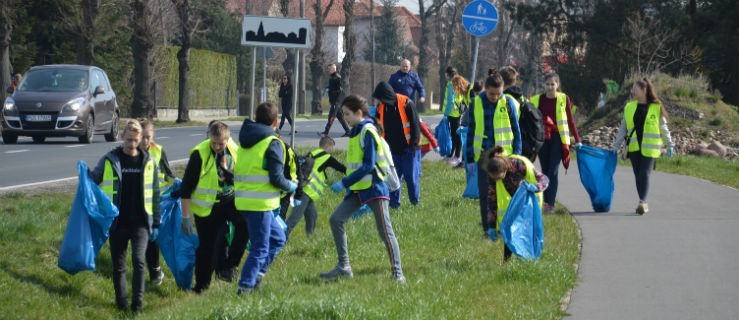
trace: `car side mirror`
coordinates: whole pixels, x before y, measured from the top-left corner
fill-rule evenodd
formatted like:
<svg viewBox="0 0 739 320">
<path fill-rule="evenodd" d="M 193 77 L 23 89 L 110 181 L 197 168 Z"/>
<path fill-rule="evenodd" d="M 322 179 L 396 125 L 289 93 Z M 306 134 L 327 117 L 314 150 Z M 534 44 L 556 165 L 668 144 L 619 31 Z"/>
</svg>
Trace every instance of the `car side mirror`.
<svg viewBox="0 0 739 320">
<path fill-rule="evenodd" d="M 105 91 L 104 87 L 100 86 L 96 86 L 94 91 L 93 95 L 96 96 L 100 94 L 104 94 L 105 92 Z"/>
<path fill-rule="evenodd" d="M 14 88 L 11 86 L 7 88 L 6 93 L 9 94 L 13 94 L 14 92 Z"/>
</svg>

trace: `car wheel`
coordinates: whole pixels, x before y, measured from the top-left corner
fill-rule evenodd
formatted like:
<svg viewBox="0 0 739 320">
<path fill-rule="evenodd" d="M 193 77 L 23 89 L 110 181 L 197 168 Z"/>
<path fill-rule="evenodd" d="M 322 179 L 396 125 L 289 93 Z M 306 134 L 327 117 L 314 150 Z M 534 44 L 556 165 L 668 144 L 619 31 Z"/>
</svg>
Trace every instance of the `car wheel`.
<svg viewBox="0 0 739 320">
<path fill-rule="evenodd" d="M 2 132 L 2 137 L 5 145 L 6 144 L 16 144 L 18 139 L 18 136 L 15 134 L 4 132 Z"/>
<path fill-rule="evenodd" d="M 43 143 L 45 141 L 46 137 L 44 136 L 33 136 L 32 139 L 34 143 Z"/>
<path fill-rule="evenodd" d="M 93 142 L 94 132 L 94 117 L 91 113 L 89 116 L 85 125 L 85 133 L 84 135 L 79 137 L 79 142 L 89 144 Z"/>
<path fill-rule="evenodd" d="M 105 137 L 106 141 L 110 142 L 114 142 L 118 140 L 119 130 L 119 117 L 117 113 L 115 113 L 112 120 L 111 128 L 109 133 L 105 134 Z"/>
</svg>

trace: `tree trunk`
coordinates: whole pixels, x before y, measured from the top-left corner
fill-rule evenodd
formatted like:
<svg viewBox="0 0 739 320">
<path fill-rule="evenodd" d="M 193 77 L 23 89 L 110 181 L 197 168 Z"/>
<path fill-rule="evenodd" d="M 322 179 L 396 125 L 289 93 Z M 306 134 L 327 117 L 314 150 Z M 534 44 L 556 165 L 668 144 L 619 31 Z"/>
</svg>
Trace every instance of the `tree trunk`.
<svg viewBox="0 0 739 320">
<path fill-rule="evenodd" d="M 428 66 L 430 63 L 428 54 L 425 47 L 427 46 L 430 31 L 428 24 L 428 16 L 424 4 L 424 0 L 419 0 L 419 15 L 421 22 L 421 34 L 418 48 L 419 50 L 419 63 L 416 69 L 420 79 L 424 83 L 426 82 L 428 71 Z M 416 103 L 415 105 L 418 112 L 421 113 L 425 111 L 425 104 L 419 103 L 417 97 L 411 97 Z"/>
<path fill-rule="evenodd" d="M 81 3 L 82 9 L 82 15 L 79 28 L 80 28 L 78 37 L 77 58 L 77 63 L 83 65 L 92 65 L 94 60 L 94 53 L 96 33 L 95 23 L 98 17 L 99 11 L 99 0 L 85 0 Z"/>
<path fill-rule="evenodd" d="M 354 11 L 353 13 L 354 4 L 354 0 L 344 0 L 343 3 L 345 18 L 344 43 L 345 55 L 343 59 L 340 73 L 342 78 L 342 89 L 345 94 L 352 92 L 351 83 L 352 66 L 355 54 L 356 37 L 355 37 L 353 22 Z"/>
<path fill-rule="evenodd" d="M 322 94 L 322 85 L 321 80 L 324 70 L 325 54 L 322 50 L 322 40 L 324 33 L 324 21 L 330 9 L 333 4 L 334 0 L 330 0 L 324 11 L 321 10 L 321 1 L 316 1 L 314 5 L 315 21 L 314 45 L 311 51 L 311 60 L 309 64 L 312 78 L 311 89 L 313 95 L 311 103 L 311 114 L 322 114 L 321 98 Z"/>
<path fill-rule="evenodd" d="M 457 6 L 446 7 L 446 10 L 442 9 L 437 13 L 435 22 L 436 28 L 436 40 L 439 59 L 439 64 L 438 75 L 440 80 L 439 83 L 439 93 L 441 109 L 443 110 L 444 97 L 446 90 L 445 75 L 446 68 L 451 65 L 452 50 L 454 39 L 455 22 L 457 18 Z"/>
<path fill-rule="evenodd" d="M 191 23 L 191 9 L 189 0 L 172 0 L 176 7 L 177 14 L 180 20 L 182 45 L 177 54 L 178 62 L 178 78 L 179 82 L 178 93 L 178 114 L 176 123 L 190 122 L 189 111 L 190 100 L 189 89 L 189 65 L 190 51 L 192 39 L 193 27 Z"/>
<path fill-rule="evenodd" d="M 9 75 L 11 75 L 13 71 L 11 67 L 10 56 L 10 46 L 14 27 L 13 25 L 12 16 L 14 12 L 16 2 L 13 0 L 9 0 L 0 4 L 0 98 L 2 98 L 0 101 L 4 101 L 7 95 L 5 90 L 12 85 Z"/>
<path fill-rule="evenodd" d="M 134 79 L 133 100 L 130 112 L 130 116 L 135 118 L 142 117 L 150 117 L 153 112 L 153 105 L 150 93 L 151 81 L 150 69 L 151 53 L 154 43 L 150 33 L 147 21 L 150 14 L 146 0 L 133 0 L 131 4 L 132 8 L 131 27 L 132 27 L 131 46 L 134 64 Z"/>
</svg>

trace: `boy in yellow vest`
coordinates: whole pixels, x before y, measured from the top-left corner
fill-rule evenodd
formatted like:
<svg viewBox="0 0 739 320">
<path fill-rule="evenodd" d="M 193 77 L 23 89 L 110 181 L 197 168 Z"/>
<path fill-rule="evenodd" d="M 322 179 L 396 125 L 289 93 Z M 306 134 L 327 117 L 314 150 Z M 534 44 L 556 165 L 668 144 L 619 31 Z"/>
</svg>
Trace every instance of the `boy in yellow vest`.
<svg viewBox="0 0 739 320">
<path fill-rule="evenodd" d="M 294 208 L 286 222 L 287 226 L 286 235 L 289 238 L 290 233 L 305 214 L 306 231 L 306 235 L 309 236 L 314 232 L 316 224 L 317 214 L 315 203 L 328 188 L 326 169 L 331 168 L 346 175 L 346 167 L 329 153 L 332 152 L 335 142 L 330 136 L 323 136 L 319 143 L 319 148 L 310 152 L 309 156 L 314 159 L 314 162 L 309 182 L 303 188 L 304 194 L 299 200 L 301 204 Z"/>
<path fill-rule="evenodd" d="M 279 213 L 281 192 L 293 193 L 297 188 L 297 183 L 286 178 L 284 168 L 287 151 L 285 144 L 279 139 L 275 132 L 278 122 L 278 111 L 276 106 L 268 102 L 263 102 L 256 109 L 256 122 L 249 119 L 245 120 L 240 131 L 238 155 L 240 159 L 235 168 L 235 182 L 236 208 L 248 226 L 250 246 L 249 253 L 242 269 L 237 294 L 252 292 L 260 283 L 268 268 L 285 243 L 285 235 L 284 230 L 276 218 Z"/>
</svg>

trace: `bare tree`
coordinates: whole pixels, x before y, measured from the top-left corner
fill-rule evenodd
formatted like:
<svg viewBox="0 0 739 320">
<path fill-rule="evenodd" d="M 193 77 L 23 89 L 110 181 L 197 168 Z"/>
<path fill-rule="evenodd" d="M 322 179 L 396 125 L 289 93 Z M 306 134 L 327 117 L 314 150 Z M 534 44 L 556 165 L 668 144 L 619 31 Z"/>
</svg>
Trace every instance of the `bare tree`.
<svg viewBox="0 0 739 320">
<path fill-rule="evenodd" d="M 311 59 L 309 64 L 312 78 L 311 88 L 313 95 L 311 103 L 311 110 L 312 114 L 322 114 L 321 99 L 321 79 L 324 71 L 325 57 L 325 53 L 322 49 L 322 41 L 324 34 L 324 22 L 330 10 L 334 3 L 334 0 L 329 0 L 329 2 L 323 10 L 321 8 L 321 0 L 314 0 L 315 25 L 314 40 L 314 45 L 311 51 Z"/>
<path fill-rule="evenodd" d="M 342 78 L 342 82 L 343 92 L 347 93 L 351 93 L 351 83 L 352 65 L 354 60 L 355 52 L 356 38 L 353 23 L 355 0 L 343 0 L 343 8 L 345 16 L 345 29 L 343 34 L 344 38 L 344 47 L 345 55 L 342 61 L 340 74 Z"/>
<path fill-rule="evenodd" d="M 193 11 L 194 11 L 193 3 L 189 0 L 171 0 L 175 7 L 175 9 L 180 21 L 180 35 L 181 43 L 180 48 L 177 53 L 178 63 L 178 78 L 179 82 L 178 99 L 178 112 L 177 123 L 190 122 L 189 111 L 190 102 L 189 91 L 189 72 L 190 68 L 189 64 L 191 47 L 193 34 L 200 30 L 201 19 L 194 17 Z"/>
<path fill-rule="evenodd" d="M 438 75 L 440 80 L 439 83 L 439 92 L 443 94 L 446 92 L 446 84 L 442 80 L 445 76 L 445 71 L 447 67 L 451 65 L 452 51 L 458 24 L 456 22 L 459 16 L 459 12 L 461 7 L 460 2 L 462 0 L 458 0 L 453 3 L 447 4 L 440 9 L 435 16 L 436 38 L 437 49 L 439 60 L 439 64 Z"/>
<path fill-rule="evenodd" d="M 640 13 L 636 13 L 633 17 L 627 19 L 622 28 L 622 32 L 626 41 L 620 47 L 627 54 L 633 57 L 636 62 L 636 66 L 631 66 L 639 74 L 649 74 L 655 71 L 660 71 L 676 63 L 680 63 L 684 65 L 691 65 L 699 62 L 699 52 L 693 49 L 695 47 L 690 43 L 681 44 L 676 50 L 672 45 L 679 40 L 680 34 L 678 29 L 668 29 L 660 26 L 660 21 L 649 17 L 644 17 Z"/>
<path fill-rule="evenodd" d="M 151 11 L 149 5 L 149 0 L 131 0 L 130 4 L 132 13 L 129 21 L 132 31 L 131 39 L 130 39 L 134 65 L 134 80 L 133 99 L 130 112 L 132 117 L 152 117 L 154 110 L 153 101 L 151 95 L 151 78 L 150 65 L 152 61 L 151 56 L 154 45 L 154 40 L 151 31 L 153 27 L 150 22 Z"/>
<path fill-rule="evenodd" d="M 20 0 L 4 0 L 0 5 L 0 90 L 0 96 L 3 102 L 6 96 L 5 89 L 11 86 L 10 76 L 12 71 L 11 69 L 10 56 L 10 47 L 14 26 L 14 22 L 13 20 L 15 11 L 20 3 Z"/>
<path fill-rule="evenodd" d="M 422 82 L 426 82 L 430 66 L 432 62 L 429 57 L 429 53 L 431 49 L 429 36 L 431 29 L 430 18 L 437 14 L 440 9 L 446 4 L 447 0 L 433 0 L 433 4 L 426 8 L 425 0 L 418 0 L 419 8 L 419 15 L 421 22 L 421 31 L 419 47 L 419 63 L 416 69 L 419 76 Z M 419 112 L 425 111 L 425 107 L 424 104 L 419 103 L 416 105 Z"/>
</svg>

